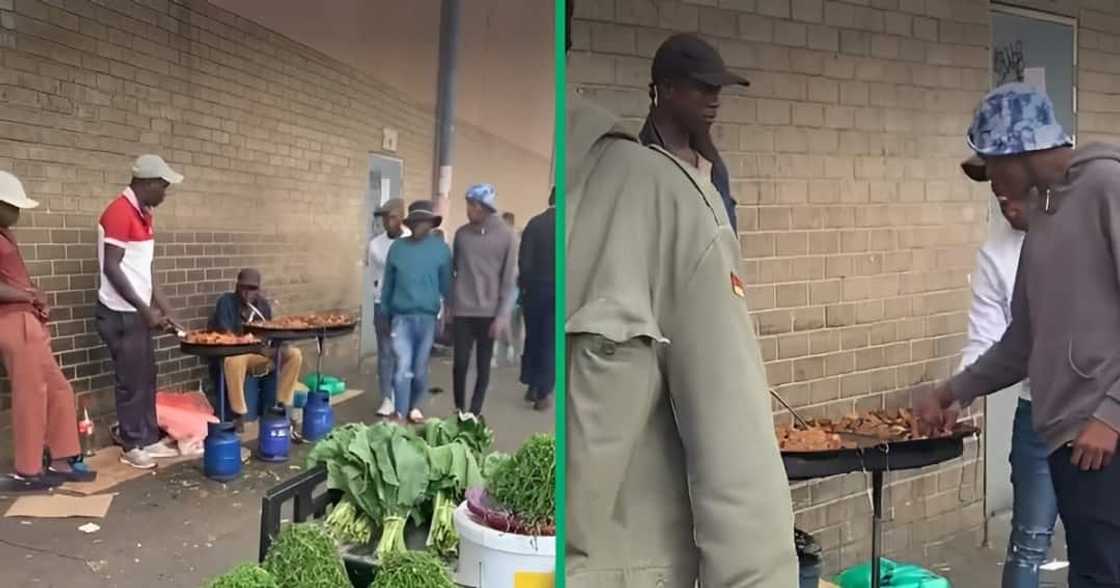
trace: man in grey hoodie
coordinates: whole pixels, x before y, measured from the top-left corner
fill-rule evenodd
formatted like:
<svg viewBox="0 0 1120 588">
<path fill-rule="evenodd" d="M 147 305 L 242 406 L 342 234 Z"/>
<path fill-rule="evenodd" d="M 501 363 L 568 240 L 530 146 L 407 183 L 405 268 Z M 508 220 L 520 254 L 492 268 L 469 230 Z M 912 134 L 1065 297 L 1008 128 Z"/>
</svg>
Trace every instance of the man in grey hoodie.
<svg viewBox="0 0 1120 588">
<path fill-rule="evenodd" d="M 456 231 L 453 246 L 453 291 L 451 308 L 453 313 L 453 394 L 457 410 L 480 416 L 488 385 L 496 336 L 509 328 L 511 314 L 516 297 L 516 240 L 512 229 L 496 213 L 496 192 L 493 184 L 473 185 L 466 193 L 468 223 Z M 473 394 L 468 405 L 466 397 L 466 382 L 472 351 L 476 353 L 476 380 Z"/>
<path fill-rule="evenodd" d="M 1030 377 L 1033 399 L 1033 426 L 1050 448 L 1049 465 L 1069 548 L 1071 588 L 1120 586 L 1120 465 L 1113 460 L 1120 434 L 1120 148 L 1095 143 L 1072 149 L 1072 142 L 1055 118 L 1050 98 L 1031 86 L 1018 83 L 997 87 L 982 100 L 968 133 L 969 146 L 983 158 L 996 196 L 1026 202 L 1029 228 L 1024 241 L 1012 299 L 1011 323 L 1001 340 L 964 371 L 918 402 L 918 415 L 932 432 L 953 426 L 959 406 Z"/>
</svg>

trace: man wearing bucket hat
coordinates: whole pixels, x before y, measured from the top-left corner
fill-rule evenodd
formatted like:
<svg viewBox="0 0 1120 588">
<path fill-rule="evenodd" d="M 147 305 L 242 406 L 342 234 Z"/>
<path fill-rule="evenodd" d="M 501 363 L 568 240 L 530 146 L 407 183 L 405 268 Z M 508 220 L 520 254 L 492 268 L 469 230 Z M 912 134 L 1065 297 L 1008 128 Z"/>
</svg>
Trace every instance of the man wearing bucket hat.
<svg viewBox="0 0 1120 588">
<path fill-rule="evenodd" d="M 658 145 L 643 146 L 616 116 L 590 104 L 573 91 L 568 96 L 566 219 L 566 359 L 567 503 L 566 581 L 569 588 L 652 587 L 787 588 L 799 584 L 791 495 L 774 431 L 766 371 L 746 297 L 741 251 L 719 193 L 695 165 Z"/>
<path fill-rule="evenodd" d="M 1065 527 L 1071 564 L 1070 587 L 1120 586 L 1120 471 L 1120 463 L 1113 459 L 1120 436 L 1120 265 L 1120 147 L 1093 143 L 1073 149 L 1071 140 L 1056 119 L 1050 98 L 1030 85 L 1015 83 L 996 88 L 981 101 L 968 132 L 968 145 L 981 157 L 996 196 L 1023 203 L 1030 231 L 1026 232 L 1011 305 L 1011 322 L 1001 339 L 967 369 L 919 400 L 916 412 L 930 431 L 950 429 L 959 406 L 1031 377 L 1033 426 L 1045 442 L 1059 512 Z"/>
<path fill-rule="evenodd" d="M 171 307 L 159 288 L 154 269 L 155 234 L 152 211 L 164 201 L 169 187 L 181 183 L 184 176 L 174 171 L 159 155 L 147 154 L 136 158 L 131 169 L 131 182 L 101 215 L 98 225 L 98 252 L 101 271 L 95 316 L 97 330 L 110 351 L 116 380 L 115 398 L 119 426 L 117 434 L 123 450 L 121 462 L 136 468 L 149 469 L 156 466 L 153 458 L 178 457 L 178 451 L 162 441 L 155 411 L 157 370 L 153 334 L 155 330 L 182 330 L 171 317 Z"/>
<path fill-rule="evenodd" d="M 45 294 L 33 285 L 11 229 L 20 218 L 21 211 L 36 208 L 39 203 L 27 197 L 20 181 L 9 172 L 0 172 L 0 357 L 11 383 L 15 469 L 7 488 L 19 491 L 43 490 L 68 481 L 92 481 L 96 475 L 80 462 L 81 450 L 77 428 L 73 390 L 60 369 L 52 353 L 49 330 L 46 325 L 49 314 Z M 45 472 L 43 466 L 44 448 L 49 453 L 50 463 Z"/>
<path fill-rule="evenodd" d="M 377 363 L 379 390 L 382 397 L 382 402 L 377 414 L 382 417 L 388 417 L 395 414 L 394 398 L 392 381 L 395 370 L 395 356 L 392 349 L 391 326 L 388 315 L 383 308 L 381 296 L 387 258 L 390 247 L 397 239 L 411 235 L 409 230 L 403 223 L 405 212 L 404 201 L 400 198 L 392 198 L 385 202 L 375 213 L 375 219 L 380 223 L 383 230 L 370 240 L 366 262 L 369 268 L 375 306 L 375 328 L 377 339 Z"/>
<path fill-rule="evenodd" d="M 442 223 L 442 217 L 434 213 L 433 202 L 425 200 L 411 203 L 403 223 L 412 231 L 408 237 L 396 239 L 390 246 L 386 261 L 381 297 L 381 304 L 391 323 L 391 341 L 396 360 L 396 368 L 393 381 L 395 409 L 397 416 L 419 424 L 425 418 L 419 407 L 428 388 L 428 362 L 442 309 L 451 292 L 451 251 L 443 240 L 431 232 Z"/>
<path fill-rule="evenodd" d="M 643 144 L 661 146 L 700 171 L 700 175 L 709 179 L 720 195 L 727 212 L 732 229 L 737 231 L 736 203 L 731 194 L 729 173 L 712 140 L 711 129 L 719 108 L 719 95 L 725 86 L 750 86 L 747 79 L 729 70 L 717 50 L 698 36 L 686 33 L 674 35 L 665 40 L 655 54 L 651 70 L 652 81 L 649 85 L 650 112 L 638 136 Z"/>
<path fill-rule="evenodd" d="M 1014 491 L 1011 530 L 1002 577 L 1002 588 L 1038 588 L 1040 580 L 1040 566 L 1045 562 L 1049 552 L 1058 512 L 1048 461 L 1050 451 L 1044 439 L 1033 428 L 1029 381 L 1023 380 L 1013 422 L 1010 461 L 1012 482 Z M 972 299 L 969 314 L 968 340 L 962 352 L 960 371 L 972 364 L 1005 333 L 1011 320 L 1011 300 L 1027 224 L 1027 212 L 1024 200 L 1014 200 L 994 194 L 1002 216 L 996 219 L 988 238 L 977 254 L 976 266 L 970 280 Z M 983 158 L 975 154 L 961 165 L 966 175 L 975 182 L 989 182 Z"/>
<path fill-rule="evenodd" d="M 489 184 L 479 184 L 467 189 L 466 196 L 468 223 L 456 231 L 453 243 L 453 274 L 454 278 L 452 302 L 453 359 L 453 392 L 456 409 L 480 416 L 488 387 L 495 342 L 498 335 L 509 328 L 512 310 L 516 299 L 517 244 L 513 231 L 497 214 L 495 186 Z M 466 382 L 473 350 L 476 357 L 475 384 L 469 403 L 466 396 Z"/>
</svg>

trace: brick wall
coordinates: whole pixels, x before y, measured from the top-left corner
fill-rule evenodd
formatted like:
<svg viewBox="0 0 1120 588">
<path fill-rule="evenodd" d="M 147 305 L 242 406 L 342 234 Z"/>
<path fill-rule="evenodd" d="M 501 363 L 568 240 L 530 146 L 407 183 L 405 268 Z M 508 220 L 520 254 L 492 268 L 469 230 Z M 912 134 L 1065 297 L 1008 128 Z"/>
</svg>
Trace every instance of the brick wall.
<svg viewBox="0 0 1120 588">
<path fill-rule="evenodd" d="M 949 375 L 965 338 L 968 300 L 967 280 L 978 244 L 986 235 L 987 188 L 965 182 L 957 164 L 967 154 L 962 135 L 977 101 L 989 86 L 990 15 L 987 2 L 936 0 L 619 0 L 579 1 L 568 78 L 588 96 L 624 116 L 636 128 L 647 112 L 650 56 L 672 31 L 698 32 L 717 45 L 728 64 L 749 76 L 751 88 L 726 94 L 714 134 L 733 176 L 749 290 L 770 382 L 785 398 L 811 416 L 839 416 L 857 410 L 909 405 L 908 389 Z M 976 443 L 969 443 L 965 458 L 940 467 L 890 476 L 886 553 L 935 562 L 937 545 L 982 526 L 983 511 Z M 868 475 L 855 474 L 793 486 L 798 525 L 816 535 L 826 549 L 828 569 L 834 571 L 870 556 Z"/>
<path fill-rule="evenodd" d="M 16 232 L 35 280 L 51 295 L 54 343 L 66 375 L 100 418 L 112 418 L 111 374 L 106 351 L 94 329 L 97 215 L 128 181 L 129 162 L 139 153 L 158 152 L 187 177 L 156 213 L 158 279 L 190 327 L 203 326 L 217 295 L 229 289 L 238 268 L 250 265 L 263 269 L 267 294 L 279 300 L 278 312 L 358 306 L 360 294 L 360 261 L 367 222 L 363 205 L 368 175 L 368 153 L 380 151 L 382 127 L 399 129 L 398 157 L 405 160 L 404 192 L 409 199 L 431 197 L 434 116 L 385 84 L 202 0 L 0 0 L 0 169 L 13 170 L 43 207 L 25 216 Z M 547 174 L 547 162 L 478 128 L 461 128 L 456 147 L 502 155 L 488 165 L 520 167 L 532 173 Z M 179 354 L 167 336 L 159 340 L 160 386 L 196 388 L 202 373 L 198 360 Z M 356 350 L 356 337 L 334 344 L 341 358 Z M 0 441 L 0 455 L 10 452 L 10 443 Z M 0 393 L 0 411 L 9 403 Z M 507 173 L 510 183 L 523 179 Z"/>
</svg>

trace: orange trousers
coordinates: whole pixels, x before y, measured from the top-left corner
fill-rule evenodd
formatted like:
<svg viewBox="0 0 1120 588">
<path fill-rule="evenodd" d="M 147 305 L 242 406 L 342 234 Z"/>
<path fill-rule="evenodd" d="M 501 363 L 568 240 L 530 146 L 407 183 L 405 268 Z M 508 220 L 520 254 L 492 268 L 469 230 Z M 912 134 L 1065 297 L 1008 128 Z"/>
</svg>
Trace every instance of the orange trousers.
<svg viewBox="0 0 1120 588">
<path fill-rule="evenodd" d="M 12 395 L 12 420 L 14 439 L 16 473 L 27 475 L 38 475 L 42 470 L 44 448 L 48 449 L 52 460 L 80 455 L 74 394 L 71 386 L 62 373 L 52 353 L 48 328 L 28 311 L 0 312 L 0 355 L 11 383 Z"/>
</svg>

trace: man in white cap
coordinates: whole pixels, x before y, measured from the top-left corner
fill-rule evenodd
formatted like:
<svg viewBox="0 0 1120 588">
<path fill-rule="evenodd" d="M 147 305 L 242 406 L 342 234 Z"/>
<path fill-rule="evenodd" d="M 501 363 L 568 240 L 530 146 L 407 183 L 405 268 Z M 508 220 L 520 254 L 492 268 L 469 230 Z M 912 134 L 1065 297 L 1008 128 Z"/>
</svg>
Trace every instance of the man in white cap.
<svg viewBox="0 0 1120 588">
<path fill-rule="evenodd" d="M 28 198 L 20 181 L 9 173 L 0 171 L 0 357 L 12 385 L 12 420 L 15 454 L 15 469 L 7 488 L 23 491 L 42 490 L 69 481 L 90 481 L 96 476 L 80 462 L 81 451 L 77 429 L 73 389 L 63 375 L 52 353 L 49 330 L 46 325 L 49 313 L 45 294 L 33 285 L 11 229 L 19 219 L 21 211 L 37 207 L 39 203 Z M 44 447 L 48 451 L 51 461 L 45 472 L 43 466 Z"/>
<path fill-rule="evenodd" d="M 98 225 L 98 251 L 101 270 L 96 317 L 97 330 L 108 347 L 113 361 L 116 382 L 115 395 L 119 426 L 118 437 L 123 449 L 121 461 L 136 468 L 147 469 L 155 467 L 153 459 L 175 457 L 179 451 L 162 442 L 155 411 L 156 369 L 153 330 L 179 328 L 171 316 L 171 307 L 160 291 L 153 272 L 154 236 L 152 209 L 164 202 L 169 186 L 182 182 L 183 176 L 171 169 L 160 156 L 141 155 L 132 165 L 132 182 L 104 211 Z"/>
</svg>

